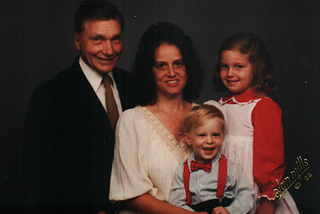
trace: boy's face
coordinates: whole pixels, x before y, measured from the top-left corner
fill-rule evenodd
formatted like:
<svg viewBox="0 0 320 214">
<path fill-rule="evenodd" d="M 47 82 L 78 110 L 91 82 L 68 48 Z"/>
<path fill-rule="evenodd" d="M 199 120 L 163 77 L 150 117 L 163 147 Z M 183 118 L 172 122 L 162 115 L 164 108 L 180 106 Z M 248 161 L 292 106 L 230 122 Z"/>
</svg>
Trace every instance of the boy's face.
<svg viewBox="0 0 320 214">
<path fill-rule="evenodd" d="M 214 118 L 207 121 L 201 126 L 196 127 L 192 129 L 189 133 L 185 133 L 185 138 L 188 144 L 188 145 L 192 145 L 195 155 L 197 161 L 202 163 L 206 162 L 210 162 L 217 154 L 220 150 L 224 137 L 222 126 L 222 122 L 220 118 Z"/>
</svg>

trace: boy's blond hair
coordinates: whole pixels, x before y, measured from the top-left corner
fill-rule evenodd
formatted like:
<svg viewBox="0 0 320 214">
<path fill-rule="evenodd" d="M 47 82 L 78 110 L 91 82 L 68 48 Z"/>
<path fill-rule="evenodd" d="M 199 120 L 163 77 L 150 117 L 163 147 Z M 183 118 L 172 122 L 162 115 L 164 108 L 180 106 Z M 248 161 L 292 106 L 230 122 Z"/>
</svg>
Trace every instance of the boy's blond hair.
<svg viewBox="0 0 320 214">
<path fill-rule="evenodd" d="M 222 112 L 216 107 L 212 105 L 204 104 L 202 105 L 196 106 L 192 108 L 190 112 L 187 113 L 184 120 L 184 133 L 188 133 L 193 129 L 200 126 L 204 125 L 208 120 L 216 118 L 220 118 L 221 120 L 223 133 L 225 133 L 225 120 Z"/>
</svg>

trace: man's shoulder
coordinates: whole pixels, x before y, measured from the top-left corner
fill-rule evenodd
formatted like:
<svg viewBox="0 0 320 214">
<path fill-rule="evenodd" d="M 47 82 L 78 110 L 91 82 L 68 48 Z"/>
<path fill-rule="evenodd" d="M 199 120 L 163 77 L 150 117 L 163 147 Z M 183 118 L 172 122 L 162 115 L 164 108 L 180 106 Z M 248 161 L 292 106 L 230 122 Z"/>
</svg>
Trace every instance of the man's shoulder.
<svg viewBox="0 0 320 214">
<path fill-rule="evenodd" d="M 113 70 L 113 72 L 128 73 L 130 73 L 128 71 L 117 67 L 114 67 Z"/>
<path fill-rule="evenodd" d="M 82 70 L 81 69 L 76 59 L 70 66 L 60 71 L 54 76 L 50 79 L 40 85 L 40 87 L 47 87 L 59 85 L 66 84 L 70 83 L 70 80 L 75 79 L 77 79 L 80 75 Z"/>
<path fill-rule="evenodd" d="M 76 78 L 82 74 L 82 71 L 78 61 L 78 58 L 76 58 L 72 64 L 68 67 L 58 73 L 51 79 L 51 82 L 60 82 L 65 80 L 66 79 L 68 80 Z M 49 83 L 50 81 L 50 80 L 48 81 Z"/>
<path fill-rule="evenodd" d="M 129 71 L 116 67 L 114 67 L 112 73 L 116 81 L 125 81 L 129 79 L 132 75 Z"/>
<path fill-rule="evenodd" d="M 50 97 L 56 95 L 61 96 L 64 91 L 73 84 L 77 82 L 82 79 L 81 74 L 81 69 L 78 62 L 75 60 L 70 67 L 67 68 L 57 73 L 55 76 L 39 85 L 34 91 L 32 94 L 31 99 L 38 96 L 45 97 L 43 96 L 48 96 Z"/>
<path fill-rule="evenodd" d="M 129 72 L 125 70 L 115 67 L 112 73 L 114 78 L 117 85 L 117 89 L 118 89 L 122 105 L 123 110 L 125 110 L 129 108 L 132 108 L 136 106 L 136 100 L 134 99 L 135 95 L 134 88 L 135 87 L 133 79 L 133 75 Z"/>
</svg>

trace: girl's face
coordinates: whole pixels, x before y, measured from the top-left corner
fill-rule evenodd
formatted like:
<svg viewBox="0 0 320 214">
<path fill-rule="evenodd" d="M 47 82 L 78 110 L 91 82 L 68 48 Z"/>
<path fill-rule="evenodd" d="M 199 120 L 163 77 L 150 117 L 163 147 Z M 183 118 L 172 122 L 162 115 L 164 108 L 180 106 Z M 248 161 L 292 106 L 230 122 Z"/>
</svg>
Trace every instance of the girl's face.
<svg viewBox="0 0 320 214">
<path fill-rule="evenodd" d="M 158 96 L 171 97 L 182 96 L 182 91 L 186 84 L 187 80 L 186 68 L 183 62 L 183 58 L 179 49 L 175 45 L 164 43 L 157 48 L 155 52 L 155 66 L 151 69 L 153 69 L 157 91 Z"/>
<path fill-rule="evenodd" d="M 253 77 L 252 66 L 248 59 L 248 55 L 246 55 L 238 51 L 232 50 L 226 50 L 221 53 L 220 68 L 220 77 L 223 83 L 228 90 L 233 93 L 237 94 L 245 92 L 251 89 L 252 79 Z"/>
</svg>

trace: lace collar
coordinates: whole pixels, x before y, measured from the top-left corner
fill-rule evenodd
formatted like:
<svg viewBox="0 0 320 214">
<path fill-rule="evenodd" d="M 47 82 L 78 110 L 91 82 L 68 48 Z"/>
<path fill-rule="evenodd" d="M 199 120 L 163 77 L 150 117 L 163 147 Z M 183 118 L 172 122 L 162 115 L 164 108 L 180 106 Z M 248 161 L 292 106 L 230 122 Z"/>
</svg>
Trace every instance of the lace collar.
<svg viewBox="0 0 320 214">
<path fill-rule="evenodd" d="M 241 104 L 248 104 L 253 102 L 257 100 L 259 100 L 264 97 L 265 97 L 265 95 L 256 93 L 256 92 L 252 90 L 249 90 L 245 92 L 240 94 L 229 93 L 229 94 L 219 100 L 219 103 L 223 105 L 224 104 L 228 103 Z"/>
<path fill-rule="evenodd" d="M 166 143 L 168 148 L 176 157 L 179 161 L 180 162 L 184 161 L 190 154 L 191 152 L 191 148 L 187 144 L 184 139 L 179 142 L 175 139 L 175 138 L 166 128 L 153 114 L 152 112 L 148 110 L 145 106 L 140 106 L 141 111 L 142 113 L 159 135 Z"/>
</svg>

